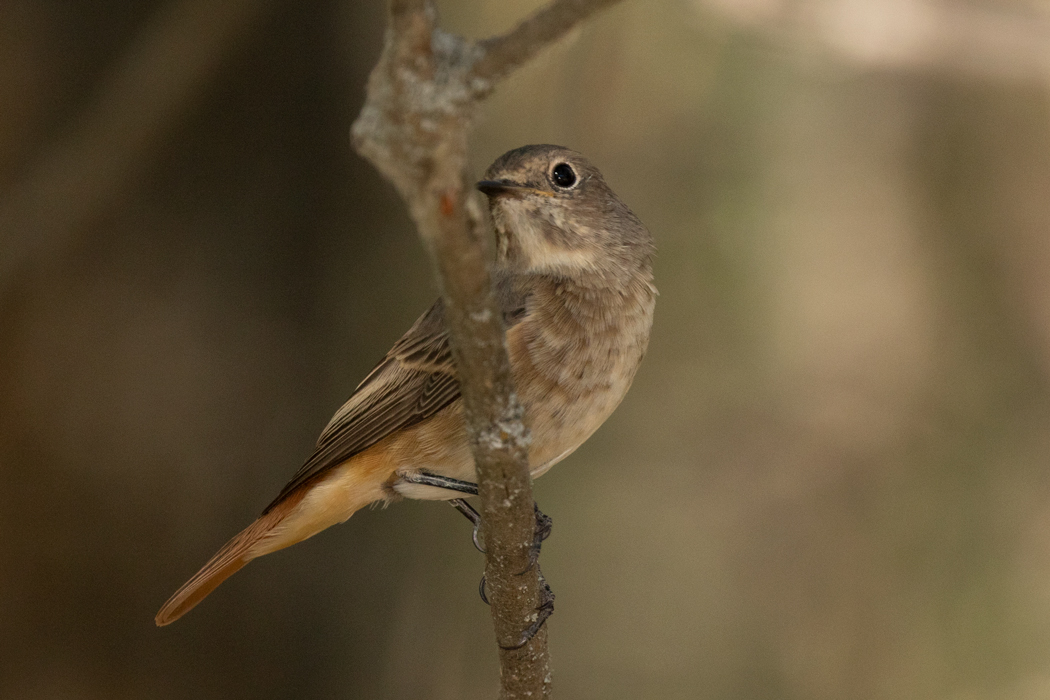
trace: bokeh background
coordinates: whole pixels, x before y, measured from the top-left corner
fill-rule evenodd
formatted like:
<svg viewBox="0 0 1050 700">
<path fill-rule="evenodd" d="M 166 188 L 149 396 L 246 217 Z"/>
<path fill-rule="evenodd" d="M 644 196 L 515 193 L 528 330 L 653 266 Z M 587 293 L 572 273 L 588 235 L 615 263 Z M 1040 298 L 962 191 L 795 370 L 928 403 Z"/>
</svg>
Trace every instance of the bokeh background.
<svg viewBox="0 0 1050 700">
<path fill-rule="evenodd" d="M 536 485 L 538 501 L 556 522 L 542 562 L 559 600 L 549 630 L 559 698 L 1036 699 L 1050 696 L 1050 9 L 1036 0 L 628 0 L 585 25 L 506 82 L 484 107 L 472 154 L 476 174 L 503 151 L 530 142 L 562 143 L 587 153 L 656 236 L 659 301 L 650 352 L 628 398 L 602 431 Z M 146 2 L 5 0 L 0 5 L 0 697 L 21 700 L 72 698 L 494 698 L 498 673 L 488 610 L 476 597 L 483 561 L 470 544 L 468 524 L 445 504 L 406 502 L 357 514 L 346 524 L 246 568 L 178 624 L 157 630 L 152 617 L 165 598 L 266 504 L 307 456 L 318 433 L 360 378 L 436 295 L 426 260 L 394 191 L 350 150 L 348 132 L 384 34 L 384 8 L 378 0 L 151 0 Z M 439 5 L 446 28 L 478 38 L 506 30 L 538 1 L 444 0 Z"/>
</svg>

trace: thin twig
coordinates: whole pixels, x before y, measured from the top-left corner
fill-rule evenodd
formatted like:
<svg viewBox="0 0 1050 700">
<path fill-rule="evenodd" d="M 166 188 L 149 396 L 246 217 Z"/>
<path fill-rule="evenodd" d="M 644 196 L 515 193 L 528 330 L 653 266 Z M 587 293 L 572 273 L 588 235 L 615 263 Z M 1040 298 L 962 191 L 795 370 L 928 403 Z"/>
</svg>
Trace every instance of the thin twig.
<svg viewBox="0 0 1050 700">
<path fill-rule="evenodd" d="M 566 34 L 574 27 L 592 14 L 620 0 L 556 0 L 528 17 L 507 34 L 485 40 L 480 44 L 486 54 L 474 67 L 474 75 L 480 80 L 494 82 L 505 76 L 530 59 L 548 45 Z"/>
</svg>

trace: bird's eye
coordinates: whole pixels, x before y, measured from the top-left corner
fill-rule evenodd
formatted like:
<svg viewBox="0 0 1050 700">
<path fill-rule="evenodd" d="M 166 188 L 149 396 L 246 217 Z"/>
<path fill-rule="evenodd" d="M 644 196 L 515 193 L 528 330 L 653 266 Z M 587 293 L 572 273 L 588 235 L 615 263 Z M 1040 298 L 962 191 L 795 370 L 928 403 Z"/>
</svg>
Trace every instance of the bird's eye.
<svg viewBox="0 0 1050 700">
<path fill-rule="evenodd" d="M 571 166 L 567 163 L 560 163 L 555 165 L 551 172 L 551 178 L 556 187 L 565 189 L 570 188 L 577 183 L 577 175 Z"/>
</svg>

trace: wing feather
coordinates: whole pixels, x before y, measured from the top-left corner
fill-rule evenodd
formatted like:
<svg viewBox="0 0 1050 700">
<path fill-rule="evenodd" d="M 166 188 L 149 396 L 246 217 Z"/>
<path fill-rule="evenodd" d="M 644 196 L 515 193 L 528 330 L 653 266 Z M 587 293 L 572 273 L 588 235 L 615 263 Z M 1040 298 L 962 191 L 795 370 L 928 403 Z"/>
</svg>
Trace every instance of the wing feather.
<svg viewBox="0 0 1050 700">
<path fill-rule="evenodd" d="M 301 485 L 368 448 L 397 431 L 411 426 L 433 416 L 460 397 L 458 379 L 445 326 L 443 302 L 439 299 L 414 324 L 358 386 L 348 400 L 335 414 L 319 438 L 314 452 L 264 512 L 268 512 Z M 519 322 L 525 314 L 525 296 L 515 291 L 516 285 L 506 278 L 496 280 L 496 289 L 507 328 Z"/>
<path fill-rule="evenodd" d="M 313 453 L 263 513 L 268 512 L 298 487 L 322 473 L 370 447 L 389 435 L 432 416 L 459 398 L 459 385 L 444 324 L 444 308 L 440 299 L 419 319 L 357 387 L 349 399 L 335 414 L 319 438 Z"/>
</svg>

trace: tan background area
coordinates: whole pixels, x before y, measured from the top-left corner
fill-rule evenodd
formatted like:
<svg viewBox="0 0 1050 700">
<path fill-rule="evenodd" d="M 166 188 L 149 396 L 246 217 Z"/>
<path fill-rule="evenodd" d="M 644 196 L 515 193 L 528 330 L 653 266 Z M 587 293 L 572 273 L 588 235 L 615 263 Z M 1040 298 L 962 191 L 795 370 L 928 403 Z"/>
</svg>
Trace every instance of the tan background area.
<svg viewBox="0 0 1050 700">
<path fill-rule="evenodd" d="M 623 406 L 583 448 L 536 483 L 537 499 L 556 524 L 541 561 L 558 599 L 549 630 L 558 698 L 1019 699 L 1050 697 L 1050 14 L 1022 0 L 940 4 L 908 0 L 631 0 L 598 17 L 508 81 L 484 108 L 472 157 L 476 175 L 501 152 L 528 142 L 556 142 L 585 152 L 656 236 L 659 298 L 649 356 Z M 122 72 L 192 4 L 6 0 L 0 6 L 0 215 L 0 411 L 0 697 L 22 700 L 152 698 L 493 698 L 497 671 L 490 619 L 475 590 L 483 565 L 465 521 L 444 504 L 408 502 L 365 512 L 301 545 L 251 564 L 177 625 L 154 628 L 155 610 L 221 543 L 255 517 L 308 455 L 317 434 L 360 378 L 436 295 L 425 258 L 394 192 L 351 152 L 348 133 L 384 31 L 379 1 L 228 2 L 231 26 L 220 39 L 185 39 L 144 78 L 173 102 L 151 118 L 159 98 L 121 100 Z M 476 37 L 504 30 L 538 2 L 441 1 L 446 27 Z M 165 76 L 194 68 L 188 87 L 164 88 Z M 157 124 L 135 131 L 143 113 Z"/>
</svg>

